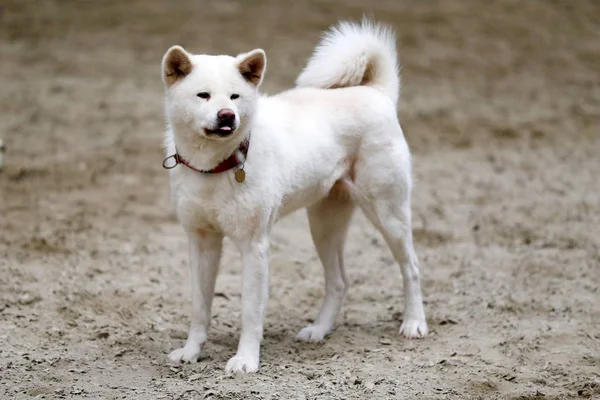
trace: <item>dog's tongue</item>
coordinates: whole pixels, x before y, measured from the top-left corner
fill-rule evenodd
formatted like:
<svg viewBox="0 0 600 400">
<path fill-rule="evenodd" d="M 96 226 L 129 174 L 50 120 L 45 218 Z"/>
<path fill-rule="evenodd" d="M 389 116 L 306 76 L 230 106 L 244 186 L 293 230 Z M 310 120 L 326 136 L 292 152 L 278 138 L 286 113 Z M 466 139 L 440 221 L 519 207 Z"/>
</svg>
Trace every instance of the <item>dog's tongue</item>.
<svg viewBox="0 0 600 400">
<path fill-rule="evenodd" d="M 231 129 L 231 127 L 227 126 L 223 126 L 218 129 L 225 131 L 230 131 Z"/>
</svg>

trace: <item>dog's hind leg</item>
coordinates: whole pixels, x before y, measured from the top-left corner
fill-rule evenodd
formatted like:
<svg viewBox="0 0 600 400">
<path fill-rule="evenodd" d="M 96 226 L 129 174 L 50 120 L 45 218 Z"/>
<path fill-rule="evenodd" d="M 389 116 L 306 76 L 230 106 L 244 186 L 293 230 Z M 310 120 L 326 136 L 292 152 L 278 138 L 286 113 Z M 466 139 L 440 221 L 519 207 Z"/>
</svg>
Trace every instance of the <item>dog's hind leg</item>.
<svg viewBox="0 0 600 400">
<path fill-rule="evenodd" d="M 302 329 L 297 336 L 297 340 L 309 342 L 319 342 L 332 331 L 337 316 L 342 306 L 348 286 L 348 282 L 344 268 L 343 250 L 347 231 L 354 207 L 353 202 L 346 196 L 341 196 L 337 193 L 332 193 L 329 197 L 312 206 L 307 210 L 311 233 L 319 257 L 324 269 L 325 281 L 325 297 L 321 308 L 315 321 L 310 325 Z"/>
<path fill-rule="evenodd" d="M 428 331 L 422 299 L 418 260 L 413 245 L 411 221 L 410 194 L 411 188 L 410 165 L 405 165 L 403 169 L 394 164 L 399 159 L 391 156 L 388 160 L 381 152 L 371 163 L 366 162 L 361 168 L 354 185 L 350 184 L 351 191 L 355 200 L 367 217 L 382 234 L 400 268 L 403 277 L 404 295 L 404 307 L 403 322 L 399 331 L 407 338 L 416 338 L 426 336 Z M 394 167 L 387 169 L 386 164 Z"/>
</svg>

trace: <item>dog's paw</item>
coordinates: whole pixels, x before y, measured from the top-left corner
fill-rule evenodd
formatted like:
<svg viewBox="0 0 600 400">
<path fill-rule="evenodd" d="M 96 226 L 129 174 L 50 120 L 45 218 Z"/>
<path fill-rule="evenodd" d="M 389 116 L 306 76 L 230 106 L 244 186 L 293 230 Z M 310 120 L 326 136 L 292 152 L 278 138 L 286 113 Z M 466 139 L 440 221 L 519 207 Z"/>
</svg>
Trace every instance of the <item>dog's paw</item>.
<svg viewBox="0 0 600 400">
<path fill-rule="evenodd" d="M 399 333 L 403 335 L 408 339 L 422 338 L 426 336 L 428 332 L 427 322 L 423 319 L 410 319 L 408 320 L 404 320 L 400 328 Z"/>
<path fill-rule="evenodd" d="M 177 364 L 192 363 L 198 362 L 200 357 L 201 350 L 201 346 L 196 344 L 190 345 L 185 344 L 185 347 L 175 350 L 170 353 L 168 357 L 171 361 Z"/>
<path fill-rule="evenodd" d="M 329 330 L 325 327 L 317 325 L 309 325 L 301 330 L 296 336 L 296 340 L 306 342 L 314 343 L 322 341 L 329 332 Z"/>
<path fill-rule="evenodd" d="M 227 363 L 225 370 L 228 373 L 249 373 L 256 372 L 259 366 L 259 362 L 258 358 L 254 357 L 240 355 L 236 355 L 230 359 Z"/>
</svg>

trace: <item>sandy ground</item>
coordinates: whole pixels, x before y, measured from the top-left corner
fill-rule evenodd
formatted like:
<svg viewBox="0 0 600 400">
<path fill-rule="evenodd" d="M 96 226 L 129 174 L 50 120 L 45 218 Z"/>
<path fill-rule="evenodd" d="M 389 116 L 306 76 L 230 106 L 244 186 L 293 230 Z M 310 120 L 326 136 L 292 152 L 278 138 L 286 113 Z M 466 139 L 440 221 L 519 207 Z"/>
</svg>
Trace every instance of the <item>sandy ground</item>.
<svg viewBox="0 0 600 400">
<path fill-rule="evenodd" d="M 290 4 L 274 1 L 65 1 L 3 0 L 0 5 L 0 133 L 8 147 L 6 168 L 0 175 L 0 395 L 3 399 L 40 398 L 153 399 L 547 399 L 600 398 L 600 4 L 593 0 L 562 1 L 472 0 L 345 2 L 299 0 Z M 159 60 L 170 45 L 181 44 L 195 52 L 236 53 L 263 46 L 270 60 L 264 90 L 271 93 L 290 86 L 316 43 L 320 31 L 339 18 L 359 17 L 364 11 L 396 27 L 404 84 L 399 115 L 414 153 L 414 222 L 417 251 L 420 256 L 430 335 L 422 341 L 404 341 L 397 333 L 402 317 L 401 275 L 382 239 L 360 214 L 355 217 L 346 256 L 352 285 L 338 330 L 319 346 L 295 343 L 294 334 L 314 317 L 323 295 L 323 278 L 302 212 L 281 221 L 275 230 L 271 258 L 271 295 L 260 372 L 243 378 L 224 375 L 225 362 L 234 354 L 239 332 L 240 292 L 239 259 L 229 242 L 217 288 L 212 334 L 201 363 L 179 367 L 167 364 L 166 354 L 184 342 L 188 321 L 189 295 L 185 237 L 170 211 L 166 172 L 161 169 L 162 101 Z"/>
</svg>

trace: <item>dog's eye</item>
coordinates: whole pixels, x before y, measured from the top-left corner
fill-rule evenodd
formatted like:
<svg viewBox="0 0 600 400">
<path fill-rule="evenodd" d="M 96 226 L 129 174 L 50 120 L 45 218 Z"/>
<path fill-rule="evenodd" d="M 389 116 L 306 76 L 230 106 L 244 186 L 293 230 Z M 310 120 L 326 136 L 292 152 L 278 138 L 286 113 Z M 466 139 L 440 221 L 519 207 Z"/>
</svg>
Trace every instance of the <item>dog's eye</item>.
<svg viewBox="0 0 600 400">
<path fill-rule="evenodd" d="M 239 98 L 240 97 L 239 94 L 232 94 L 230 98 L 232 99 L 230 100 L 234 100 Z"/>
<path fill-rule="evenodd" d="M 203 99 L 208 99 L 206 100 L 210 99 L 210 94 L 206 92 L 201 92 L 197 94 L 197 96 Z"/>
</svg>

